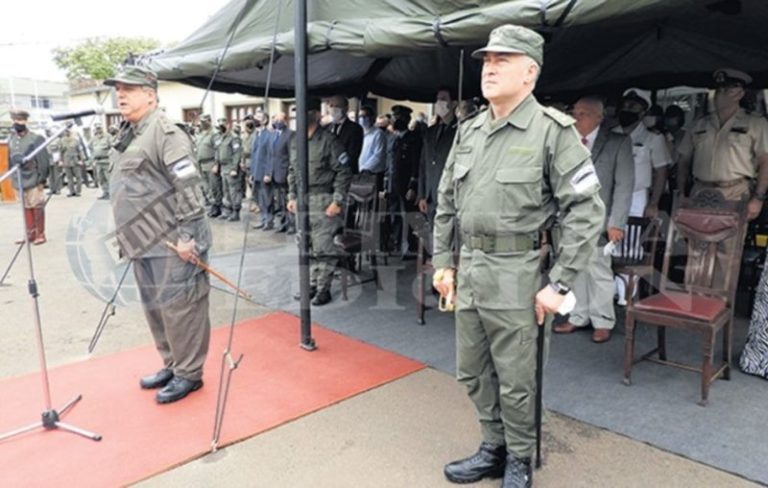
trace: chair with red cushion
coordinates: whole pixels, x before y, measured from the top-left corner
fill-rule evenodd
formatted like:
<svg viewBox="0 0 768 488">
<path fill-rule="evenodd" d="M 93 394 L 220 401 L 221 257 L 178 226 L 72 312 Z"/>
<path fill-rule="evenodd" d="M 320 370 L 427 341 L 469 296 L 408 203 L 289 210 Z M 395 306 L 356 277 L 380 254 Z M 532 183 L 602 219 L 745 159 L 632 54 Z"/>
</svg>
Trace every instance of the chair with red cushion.
<svg viewBox="0 0 768 488">
<path fill-rule="evenodd" d="M 732 333 L 735 297 L 746 225 L 746 206 L 744 202 L 729 202 L 710 194 L 699 194 L 695 199 L 677 198 L 670 220 L 661 274 L 659 280 L 658 293 L 636 301 L 630 296 L 627 304 L 624 367 L 624 383 L 630 386 L 632 366 L 639 361 L 648 360 L 701 373 L 701 406 L 707 405 L 711 382 L 718 378 L 729 379 L 732 354 Z M 700 367 L 667 360 L 666 337 L 664 333 L 667 328 L 678 328 L 700 333 L 703 338 L 703 359 Z M 657 347 L 636 359 L 634 353 L 635 333 L 638 322 L 659 326 Z M 669 278 L 671 258 L 683 248 L 687 257 L 684 283 L 674 283 Z M 734 251 L 722 264 L 722 279 L 715 280 L 718 250 L 728 238 L 738 239 Z M 715 367 L 713 356 L 717 334 L 723 330 L 723 362 Z"/>
</svg>

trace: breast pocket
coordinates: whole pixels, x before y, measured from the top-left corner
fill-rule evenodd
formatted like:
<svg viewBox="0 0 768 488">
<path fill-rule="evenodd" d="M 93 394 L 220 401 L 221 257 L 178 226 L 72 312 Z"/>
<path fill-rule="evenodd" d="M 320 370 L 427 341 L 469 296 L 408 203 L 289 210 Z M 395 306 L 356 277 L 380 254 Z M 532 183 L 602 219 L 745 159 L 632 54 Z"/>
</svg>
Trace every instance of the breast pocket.
<svg viewBox="0 0 768 488">
<path fill-rule="evenodd" d="M 537 166 L 525 166 L 497 169 L 495 176 L 495 180 L 500 212 L 503 217 L 513 217 L 518 218 L 522 216 L 523 211 L 540 207 L 542 202 L 542 168 Z"/>
<path fill-rule="evenodd" d="M 122 193 L 128 198 L 144 198 L 152 192 L 152 186 L 144 167 L 145 160 L 142 158 L 125 159 L 119 163 L 120 179 L 115 182 L 118 187 L 112 190 L 113 193 Z"/>
</svg>

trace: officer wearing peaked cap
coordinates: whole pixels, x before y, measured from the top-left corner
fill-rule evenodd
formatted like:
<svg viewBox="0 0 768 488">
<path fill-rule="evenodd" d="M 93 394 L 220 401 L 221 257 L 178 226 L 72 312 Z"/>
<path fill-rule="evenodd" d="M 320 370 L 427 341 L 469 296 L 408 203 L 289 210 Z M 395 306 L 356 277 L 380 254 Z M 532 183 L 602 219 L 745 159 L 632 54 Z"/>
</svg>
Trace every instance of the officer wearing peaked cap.
<svg viewBox="0 0 768 488">
<path fill-rule="evenodd" d="M 209 299 L 209 276 L 193 263 L 207 260 L 207 252 L 212 242 L 210 230 L 205 217 L 198 173 L 190 137 L 181 127 L 171 122 L 157 106 L 157 77 L 148 69 L 129 65 L 114 78 L 104 81 L 105 85 L 114 86 L 121 114 L 125 120 L 110 156 L 112 167 L 110 191 L 118 245 L 122 254 L 131 260 L 145 315 L 163 363 L 160 371 L 140 379 L 140 387 L 149 389 L 157 388 L 156 401 L 161 404 L 177 401 L 203 386 L 202 375 L 210 338 Z M 165 243 L 172 242 L 177 250 L 171 251 Z"/>
<path fill-rule="evenodd" d="M 693 179 L 692 196 L 704 191 L 719 193 L 727 201 L 747 200 L 748 217 L 751 221 L 760 214 L 768 191 L 768 122 L 765 118 L 749 113 L 739 106 L 745 95 L 745 89 L 752 81 L 751 75 L 729 67 L 714 71 L 713 78 L 715 86 L 714 111 L 694 121 L 679 147 L 680 161 L 678 184 L 680 190 L 684 191 L 692 168 Z M 732 238 L 724 243 L 723 249 L 719 251 L 714 277 L 715 285 L 724 286 L 726 258 L 739 243 Z"/>
<path fill-rule="evenodd" d="M 490 108 L 463 122 L 447 160 L 438 191 L 438 207 L 435 221 L 433 266 L 437 269 L 432 283 L 444 297 L 449 295 L 458 272 L 455 308 L 457 343 L 457 379 L 465 386 L 477 412 L 483 439 L 477 454 L 445 465 L 444 474 L 451 482 L 468 483 L 488 477 L 504 477 L 502 487 L 531 487 L 531 458 L 535 444 L 534 418 L 537 323 L 552 323 L 544 318 L 560 308 L 577 273 L 586 266 L 603 226 L 604 206 L 599 196 L 600 185 L 587 149 L 580 142 L 573 119 L 554 109 L 541 106 L 532 94 L 543 60 L 543 39 L 538 33 L 519 26 L 504 25 L 493 30 L 487 46 L 472 54 L 483 59 L 481 87 Z M 541 261 L 541 226 L 559 213 L 561 230 L 556 260 L 548 275 L 550 284 L 542 286 Z M 454 263 L 452 249 L 457 240 L 461 244 L 459 261 Z"/>
</svg>

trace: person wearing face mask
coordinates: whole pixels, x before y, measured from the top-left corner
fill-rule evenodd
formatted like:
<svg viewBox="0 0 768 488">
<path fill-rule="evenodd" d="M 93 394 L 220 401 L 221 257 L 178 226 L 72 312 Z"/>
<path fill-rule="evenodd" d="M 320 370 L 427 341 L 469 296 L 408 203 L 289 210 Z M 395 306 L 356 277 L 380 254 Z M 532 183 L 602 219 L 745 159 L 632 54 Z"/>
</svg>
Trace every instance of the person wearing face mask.
<svg viewBox="0 0 768 488">
<path fill-rule="evenodd" d="M 242 150 L 242 142 L 237 132 L 229 129 L 229 121 L 225 119 L 219 119 L 219 130 L 221 135 L 216 152 L 216 161 L 219 166 L 224 198 L 226 202 L 221 218 L 231 222 L 236 222 L 240 220 L 239 216 L 242 199 L 240 187 L 240 166 Z"/>
<path fill-rule="evenodd" d="M 350 120 L 347 116 L 349 105 L 348 101 L 344 96 L 337 95 L 329 98 L 327 103 L 331 120 L 328 126 L 329 130 L 338 138 L 349 157 L 349 163 L 353 174 L 359 173 L 359 160 L 362 149 L 363 139 L 363 130 L 360 125 Z"/>
<path fill-rule="evenodd" d="M 384 174 L 386 167 L 387 134 L 376 125 L 377 118 L 375 110 L 373 107 L 367 105 L 360 108 L 360 114 L 359 123 L 364 132 L 364 136 L 362 150 L 360 160 L 360 173 L 375 175 L 378 189 L 383 188 Z"/>
<path fill-rule="evenodd" d="M 668 181 L 667 190 L 662 198 L 663 206 L 667 212 L 671 212 L 672 197 L 672 193 L 678 186 L 678 162 L 680 158 L 679 149 L 687 130 L 683 127 L 685 123 L 685 114 L 682 108 L 676 105 L 669 105 L 664 112 L 663 127 L 663 131 L 669 152 L 672 157 L 672 163 L 668 172 Z"/>
<path fill-rule="evenodd" d="M 255 117 L 256 123 L 260 126 L 257 130 L 258 134 L 254 137 L 251 154 L 251 177 L 253 188 L 253 192 L 257 201 L 260 213 L 260 221 L 253 225 L 253 229 L 262 229 L 265 231 L 273 229 L 273 209 L 271 185 L 271 172 L 268 176 L 266 172 L 268 164 L 268 153 L 272 140 L 272 133 L 269 115 L 264 112 L 258 112 Z"/>
<path fill-rule="evenodd" d="M 745 94 L 745 87 L 753 81 L 748 74 L 738 70 L 726 68 L 717 70 L 713 75 L 715 84 L 714 111 L 694 121 L 679 147 L 678 189 L 684 192 L 692 169 L 693 183 L 691 191 L 692 196 L 706 190 L 719 192 L 728 201 L 747 200 L 748 219 L 753 220 L 761 213 L 768 188 L 768 122 L 762 117 L 748 113 L 739 106 Z M 722 285 L 725 275 L 724 267 L 728 256 L 736 246 L 741 244 L 730 238 L 719 250 L 714 273 L 714 285 Z"/>
<path fill-rule="evenodd" d="M 221 179 L 219 174 L 213 170 L 216 166 L 215 157 L 216 149 L 215 144 L 216 138 L 211 123 L 211 116 L 207 114 L 202 114 L 199 120 L 201 129 L 196 142 L 196 154 L 202 177 L 202 186 L 206 204 L 211 204 L 208 216 L 213 218 L 221 215 L 221 206 L 222 202 L 221 187 Z"/>
<path fill-rule="evenodd" d="M 254 127 L 253 116 L 249 114 L 243 119 L 243 134 L 241 136 L 243 143 L 242 159 L 240 163 L 241 187 L 241 198 L 245 201 L 248 186 L 250 166 L 251 153 L 255 126 Z"/>
<path fill-rule="evenodd" d="M 43 149 L 31 160 L 23 164 L 20 169 L 21 177 L 21 188 L 19 188 L 18 176 L 14 175 L 12 181 L 14 188 L 21 194 L 24 207 L 26 238 L 22 238 L 18 243 L 29 241 L 36 245 L 46 243 L 45 230 L 45 203 L 44 184 L 50 168 L 50 157 L 47 149 Z M 44 137 L 29 131 L 27 125 L 29 113 L 23 110 L 12 110 L 10 114 L 12 123 L 12 130 L 9 137 L 8 144 L 11 166 L 19 163 L 14 161 L 14 156 L 18 155 L 22 157 L 28 155 L 44 142 Z"/>
<path fill-rule="evenodd" d="M 83 165 L 84 154 L 78 138 L 77 138 L 68 127 L 60 141 L 62 156 L 62 163 L 65 173 L 69 190 L 68 197 L 79 197 L 82 191 L 84 166 Z"/>
<path fill-rule="evenodd" d="M 333 300 L 330 291 L 333 274 L 339 258 L 338 248 L 333 242 L 333 237 L 342 224 L 343 208 L 352 175 L 348 156 L 338 139 L 327 130 L 320 127 L 321 107 L 321 100 L 310 96 L 307 100 L 308 164 L 307 170 L 310 254 L 311 271 L 310 282 L 310 295 L 314 306 L 322 306 Z M 296 137 L 293 136 L 290 147 L 290 162 L 287 179 L 289 188 L 287 210 L 294 214 L 297 210 L 298 179 Z"/>
<path fill-rule="evenodd" d="M 384 189 L 387 198 L 388 214 L 387 236 L 389 240 L 389 248 L 404 259 L 414 259 L 417 243 L 412 233 L 408 231 L 409 213 L 418 211 L 416 204 L 416 193 L 422 141 L 418 134 L 408 130 L 412 109 L 402 105 L 394 105 L 392 109 L 394 134 L 385 176 Z"/>
<path fill-rule="evenodd" d="M 437 118 L 437 122 L 425 131 L 423 145 L 420 158 L 420 168 L 418 178 L 417 198 L 419 211 L 427 216 L 430 223 L 434 222 L 434 217 L 437 205 L 437 189 L 442 175 L 446 160 L 454 139 L 457 125 L 455 113 L 457 103 L 450 87 L 441 87 L 437 89 L 434 111 Z"/>
<path fill-rule="evenodd" d="M 264 177 L 265 187 L 271 187 L 271 200 L 274 206 L 274 217 L 276 221 L 276 233 L 287 232 L 291 234 L 295 233 L 295 220 L 292 213 L 286 211 L 288 191 L 287 174 L 290 161 L 290 144 L 294 133 L 287 125 L 287 115 L 283 112 L 275 114 L 272 126 L 273 131 L 269 143 L 267 153 L 268 162 Z"/>
<path fill-rule="evenodd" d="M 92 160 L 92 164 L 96 173 L 95 175 L 98 186 L 102 188 L 102 195 L 98 198 L 104 200 L 109 199 L 109 152 L 111 148 L 111 138 L 105 133 L 101 124 L 95 124 L 94 129 L 94 134 L 89 143 Z"/>
<path fill-rule="evenodd" d="M 625 92 L 620 104 L 618 115 L 619 126 L 614 129 L 615 132 L 629 135 L 632 140 L 635 171 L 634 191 L 629 215 L 636 217 L 655 217 L 658 213 L 658 204 L 665 186 L 667 174 L 667 167 L 671 164 L 672 160 L 663 137 L 659 134 L 651 132 L 642 121 L 651 104 L 650 98 L 646 92 L 636 89 L 630 89 Z"/>
<path fill-rule="evenodd" d="M 643 117 L 643 123 L 649 131 L 659 134 L 663 133 L 663 119 L 664 111 L 661 106 L 655 104 L 649 108 Z"/>
</svg>

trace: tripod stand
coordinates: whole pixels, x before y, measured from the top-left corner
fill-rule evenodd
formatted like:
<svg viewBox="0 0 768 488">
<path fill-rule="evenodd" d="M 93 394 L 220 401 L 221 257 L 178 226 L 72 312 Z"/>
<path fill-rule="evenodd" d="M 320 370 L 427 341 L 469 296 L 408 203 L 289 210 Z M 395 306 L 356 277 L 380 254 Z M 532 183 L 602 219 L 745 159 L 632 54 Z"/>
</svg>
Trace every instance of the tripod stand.
<svg viewBox="0 0 768 488">
<path fill-rule="evenodd" d="M 28 290 L 33 302 L 33 309 L 35 321 L 35 328 L 45 405 L 45 409 L 41 415 L 41 420 L 32 424 L 10 431 L 0 435 L 0 441 L 28 432 L 41 427 L 47 430 L 61 429 L 99 442 L 102 436 L 61 421 L 60 417 L 69 411 L 82 399 L 82 395 L 78 395 L 58 410 L 54 409 L 52 405 L 46 359 L 43 338 L 38 298 L 39 294 L 34 272 L 30 239 L 28 238 L 25 219 L 22 217 L 22 226 L 24 231 L 26 252 L 29 266 L 29 273 Z M 5 174 L 0 177 L 1 182 L 15 174 L 18 182 L 18 190 L 23 193 L 22 169 L 23 165 L 30 161 L 56 137 L 66 129 L 65 127 L 57 134 L 48 139 L 28 155 L 23 157 L 19 154 L 11 156 L 13 168 Z M 23 217 L 24 211 L 24 199 L 21 195 L 20 207 Z"/>
</svg>

